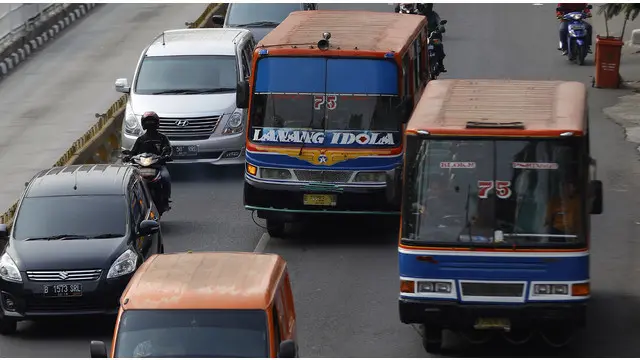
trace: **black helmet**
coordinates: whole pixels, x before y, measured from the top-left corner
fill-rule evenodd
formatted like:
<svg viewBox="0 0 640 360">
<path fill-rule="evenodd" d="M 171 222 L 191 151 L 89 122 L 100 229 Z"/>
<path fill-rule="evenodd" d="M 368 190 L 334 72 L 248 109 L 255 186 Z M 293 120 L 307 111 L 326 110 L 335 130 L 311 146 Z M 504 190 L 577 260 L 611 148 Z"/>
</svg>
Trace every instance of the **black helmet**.
<svg viewBox="0 0 640 360">
<path fill-rule="evenodd" d="M 423 11 L 427 13 L 432 12 L 433 10 L 433 3 L 422 3 Z"/>
<path fill-rule="evenodd" d="M 156 130 L 158 129 L 160 120 L 158 115 L 154 112 L 153 111 L 149 111 L 144 113 L 141 119 L 141 124 L 143 129 L 146 130 L 153 129 L 151 130 Z"/>
</svg>

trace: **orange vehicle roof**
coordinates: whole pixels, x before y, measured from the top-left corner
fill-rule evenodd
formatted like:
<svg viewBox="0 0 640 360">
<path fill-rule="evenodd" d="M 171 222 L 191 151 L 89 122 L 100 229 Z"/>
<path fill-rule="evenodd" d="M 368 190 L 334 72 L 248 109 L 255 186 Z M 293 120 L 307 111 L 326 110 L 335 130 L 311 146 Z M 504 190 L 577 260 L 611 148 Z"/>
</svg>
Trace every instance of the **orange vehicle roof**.
<svg viewBox="0 0 640 360">
<path fill-rule="evenodd" d="M 408 133 L 414 133 L 419 130 L 425 130 L 433 134 L 457 134 L 464 135 L 502 133 L 500 135 L 550 132 L 549 134 L 567 131 L 582 133 L 586 128 L 585 112 L 587 93 L 586 86 L 579 82 L 506 80 L 437 80 L 429 82 L 407 126 Z M 467 122 L 488 123 L 522 122 L 525 129 L 466 129 Z"/>
<path fill-rule="evenodd" d="M 286 267 L 286 263 L 280 255 L 267 254 L 220 252 L 195 252 L 155 255 L 146 261 L 138 270 L 129 283 L 121 298 L 121 304 L 125 310 L 137 309 L 266 309 L 271 302 L 282 274 Z"/>
<path fill-rule="evenodd" d="M 402 52 L 409 39 L 426 25 L 426 17 L 417 15 L 364 11 L 326 10 L 316 10 L 314 11 L 299 11 L 293 12 L 279 25 L 258 43 L 258 47 L 262 46 L 272 48 L 290 48 L 294 45 L 311 45 L 315 46 L 325 32 L 331 33 L 330 44 L 330 49 L 355 50 L 382 52 L 394 51 L 398 53 Z"/>
</svg>

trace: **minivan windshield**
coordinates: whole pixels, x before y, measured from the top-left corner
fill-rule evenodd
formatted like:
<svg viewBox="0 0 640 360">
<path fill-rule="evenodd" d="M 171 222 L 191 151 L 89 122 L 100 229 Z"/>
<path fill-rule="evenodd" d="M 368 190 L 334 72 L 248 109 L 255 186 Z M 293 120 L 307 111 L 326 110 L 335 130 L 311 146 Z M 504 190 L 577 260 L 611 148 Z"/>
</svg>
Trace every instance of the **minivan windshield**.
<svg viewBox="0 0 640 360">
<path fill-rule="evenodd" d="M 555 246 L 562 247 L 583 245 L 585 240 L 586 196 L 586 168 L 582 159 L 585 151 L 581 139 L 550 139 L 546 140 L 526 139 L 474 140 L 470 139 L 422 140 L 412 136 L 407 141 L 405 195 L 403 209 L 403 242 L 410 244 L 427 244 L 453 247 L 458 246 L 519 246 L 524 247 Z"/>
<path fill-rule="evenodd" d="M 227 92 L 235 92 L 238 79 L 236 57 L 228 55 L 218 55 L 214 56 L 204 55 L 188 56 L 149 56 L 144 58 L 138 73 L 134 91 L 138 94 L 201 94 Z"/>
<path fill-rule="evenodd" d="M 247 26 L 245 25 L 260 26 L 262 23 L 265 26 L 275 26 L 280 23 L 293 11 L 302 11 L 301 3 L 234 3 L 229 5 L 227 23 L 227 27 Z"/>
<path fill-rule="evenodd" d="M 163 358 L 167 357 L 178 358 L 190 357 L 195 358 L 269 358 L 269 341 L 266 312 L 261 310 L 127 310 L 122 315 L 119 325 L 115 350 L 115 358 L 129 358 L 146 357 Z"/>
<path fill-rule="evenodd" d="M 127 204 L 124 195 L 89 195 L 83 196 L 28 197 L 23 199 L 16 217 L 13 236 L 16 240 L 33 239 L 39 239 L 63 235 L 82 236 L 89 238 L 111 234 L 107 237 L 120 237 L 125 235 L 127 223 Z"/>
</svg>

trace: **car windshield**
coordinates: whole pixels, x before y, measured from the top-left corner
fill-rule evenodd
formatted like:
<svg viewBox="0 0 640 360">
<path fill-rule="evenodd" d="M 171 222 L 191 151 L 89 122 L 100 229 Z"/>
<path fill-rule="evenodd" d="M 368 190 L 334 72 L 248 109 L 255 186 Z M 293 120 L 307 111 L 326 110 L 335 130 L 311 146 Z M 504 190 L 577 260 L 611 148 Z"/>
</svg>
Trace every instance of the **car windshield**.
<svg viewBox="0 0 640 360">
<path fill-rule="evenodd" d="M 149 56 L 144 58 L 140 67 L 135 86 L 135 93 L 140 94 L 200 94 L 226 92 L 235 92 L 238 79 L 236 59 L 234 56 L 211 56 L 200 55 L 196 56 Z"/>
<path fill-rule="evenodd" d="M 584 229 L 586 214 L 584 203 L 587 171 L 582 164 L 583 144 L 580 139 L 546 140 L 420 140 L 412 136 L 407 142 L 405 194 L 403 209 L 403 242 L 410 244 L 427 244 L 451 246 L 520 246 L 525 247 L 548 246 L 580 246 L 584 241 Z"/>
<path fill-rule="evenodd" d="M 16 240 L 31 239 L 38 239 L 63 235 L 95 237 L 100 235 L 109 234 L 124 236 L 126 231 L 127 204 L 123 195 L 97 195 L 93 196 L 70 196 L 30 197 L 24 198 L 20 206 L 16 219 L 13 236 Z"/>
<path fill-rule="evenodd" d="M 229 6 L 227 22 L 227 27 L 231 27 L 254 24 L 258 27 L 260 23 L 266 24 L 271 23 L 280 24 L 292 11 L 301 11 L 302 9 L 300 3 L 234 3 Z"/>
<path fill-rule="evenodd" d="M 153 357 L 172 357 L 177 358 L 184 357 L 217 358 L 221 357 L 260 358 L 269 357 L 269 340 L 267 328 L 266 313 L 261 310 L 127 310 L 122 315 L 119 325 L 114 356 L 120 358 Z"/>
<path fill-rule="evenodd" d="M 278 128 L 306 128 L 328 130 L 360 130 L 383 131 L 398 131 L 401 121 L 400 101 L 398 96 L 363 96 L 341 95 L 297 95 L 275 94 L 255 94 L 253 100 L 252 123 L 255 127 Z"/>
</svg>

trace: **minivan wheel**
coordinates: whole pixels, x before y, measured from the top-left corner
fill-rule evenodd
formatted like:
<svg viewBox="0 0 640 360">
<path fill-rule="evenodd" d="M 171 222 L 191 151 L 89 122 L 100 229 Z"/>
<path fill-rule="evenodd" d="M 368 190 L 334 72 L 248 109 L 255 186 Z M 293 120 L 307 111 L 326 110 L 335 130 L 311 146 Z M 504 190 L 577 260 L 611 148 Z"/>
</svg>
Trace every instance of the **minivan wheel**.
<svg viewBox="0 0 640 360">
<path fill-rule="evenodd" d="M 15 334 L 17 331 L 17 321 L 15 320 L 4 317 L 0 318 L 0 334 L 3 335 L 8 335 Z"/>
</svg>

